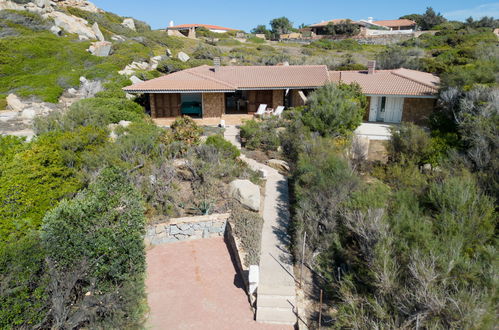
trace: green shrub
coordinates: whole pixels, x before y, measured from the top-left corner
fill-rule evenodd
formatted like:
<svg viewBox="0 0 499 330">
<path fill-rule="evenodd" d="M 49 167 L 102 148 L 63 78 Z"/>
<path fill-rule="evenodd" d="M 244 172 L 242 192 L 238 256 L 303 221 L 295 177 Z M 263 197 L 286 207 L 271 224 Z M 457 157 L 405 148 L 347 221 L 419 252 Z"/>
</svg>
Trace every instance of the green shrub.
<svg viewBox="0 0 499 330">
<path fill-rule="evenodd" d="M 202 65 L 211 65 L 213 64 L 211 60 L 206 60 L 192 59 L 187 62 L 183 62 L 176 58 L 170 58 L 160 62 L 157 70 L 163 73 L 171 73 L 195 67 Z"/>
<path fill-rule="evenodd" d="M 243 249 L 246 254 L 245 258 L 243 261 L 245 266 L 248 267 L 251 265 L 258 265 L 260 261 L 261 241 L 261 237 L 263 225 L 263 219 L 256 213 L 247 210 L 238 205 L 232 210 L 230 222 L 233 224 L 233 231 L 236 237 L 240 239 Z"/>
<path fill-rule="evenodd" d="M 239 40 L 233 39 L 222 39 L 217 42 L 217 46 L 237 46 L 242 44 Z"/>
<path fill-rule="evenodd" d="M 182 116 L 184 117 L 177 118 L 170 127 L 173 134 L 174 141 L 181 141 L 186 143 L 190 145 L 197 145 L 200 141 L 200 137 L 202 133 L 202 129 L 198 127 L 198 125 L 188 116 Z"/>
<path fill-rule="evenodd" d="M 434 165 L 438 165 L 440 161 L 450 149 L 450 146 L 455 145 L 457 138 L 455 134 L 441 134 L 432 136 L 422 128 L 412 123 L 403 123 L 400 127 L 392 128 L 392 138 L 388 148 L 391 160 L 398 162 L 408 160 L 420 165 L 427 163 Z"/>
<path fill-rule="evenodd" d="M 37 134 L 41 134 L 55 130 L 70 131 L 80 126 L 90 126 L 105 127 L 112 123 L 117 123 L 123 120 L 128 121 L 138 121 L 143 118 L 143 108 L 136 103 L 127 99 L 107 98 L 91 98 L 81 100 L 72 105 L 67 112 L 63 113 L 55 112 L 46 117 L 40 117 L 35 120 L 34 126 Z"/>
<path fill-rule="evenodd" d="M 216 134 L 218 135 L 212 135 L 207 138 L 206 143 L 207 145 L 211 145 L 215 147 L 222 153 L 227 157 L 230 158 L 235 159 L 240 156 L 240 151 L 231 143 L 223 138 L 223 136 Z"/>
<path fill-rule="evenodd" d="M 275 48 L 269 45 L 259 45 L 258 47 L 257 45 L 257 50 L 265 52 L 274 52 L 275 50 Z"/>
<path fill-rule="evenodd" d="M 279 120 L 274 118 L 266 118 L 260 121 L 252 120 L 245 121 L 243 125 L 240 128 L 240 134 L 244 147 L 251 150 L 276 151 L 280 144 L 277 128 L 280 126 Z"/>
<path fill-rule="evenodd" d="M 70 323 L 74 326 L 105 327 L 119 328 L 136 326 L 143 320 L 136 316 L 144 297 L 143 284 L 145 268 L 145 250 L 143 240 L 145 232 L 145 218 L 141 197 L 128 181 L 125 174 L 115 169 L 105 169 L 100 174 L 96 181 L 90 184 L 88 189 L 81 191 L 74 199 L 62 201 L 58 207 L 47 213 L 44 219 L 41 237 L 45 251 L 51 280 L 51 296 L 63 299 L 52 299 L 50 314 L 52 326 L 61 326 Z M 88 310 L 85 306 L 90 303 L 100 307 Z"/>
<path fill-rule="evenodd" d="M 310 47 L 323 49 L 328 50 L 362 50 L 362 46 L 356 41 L 352 39 L 348 39 L 336 41 L 325 39 L 319 39 L 321 40 L 314 41 L 307 46 L 305 47 Z"/>
<path fill-rule="evenodd" d="M 69 132 L 60 132 L 45 134 L 14 155 L 8 163 L 2 164 L 0 182 L 0 198 L 3 202 L 0 206 L 0 241 L 8 241 L 21 237 L 29 230 L 38 228 L 45 213 L 50 209 L 57 205 L 62 198 L 69 197 L 81 188 L 82 183 L 78 175 L 78 170 L 81 165 L 81 158 L 84 153 L 91 151 L 105 142 L 106 138 L 105 131 L 99 130 L 92 127 L 81 127 Z"/>
<path fill-rule="evenodd" d="M 262 44 L 266 42 L 264 39 L 256 37 L 257 36 L 254 36 L 247 38 L 247 41 L 253 43 L 258 44 Z"/>
<path fill-rule="evenodd" d="M 45 254 L 37 232 L 29 232 L 26 236 L 8 244 L 0 244 L 0 276 L 2 292 L 0 295 L 0 326 L 2 329 L 23 328 L 33 328 L 41 323 L 46 315 L 50 305 L 48 287 L 49 278 L 46 272 L 44 260 Z"/>
<path fill-rule="evenodd" d="M 192 55 L 193 55 L 194 58 L 202 60 L 212 60 L 217 57 L 220 57 L 222 53 L 221 52 L 218 48 L 213 46 L 207 45 L 199 44 Z"/>
<path fill-rule="evenodd" d="M 308 108 L 302 113 L 302 121 L 307 127 L 323 136 L 329 136 L 333 137 L 346 136 L 352 133 L 360 124 L 367 107 L 367 102 L 366 98 L 362 93 L 359 86 L 355 84 L 348 85 L 344 84 L 337 85 L 333 84 L 328 84 L 314 91 L 309 97 L 309 103 Z"/>
</svg>

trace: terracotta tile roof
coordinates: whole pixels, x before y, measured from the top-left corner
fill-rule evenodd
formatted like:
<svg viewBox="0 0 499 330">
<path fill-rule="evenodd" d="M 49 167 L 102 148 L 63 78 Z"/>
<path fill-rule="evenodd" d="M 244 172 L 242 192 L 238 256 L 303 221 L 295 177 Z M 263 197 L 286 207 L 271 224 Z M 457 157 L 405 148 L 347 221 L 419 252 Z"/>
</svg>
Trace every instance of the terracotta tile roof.
<svg viewBox="0 0 499 330">
<path fill-rule="evenodd" d="M 350 83 L 354 82 L 358 83 L 366 95 L 391 95 L 424 96 L 436 96 L 438 89 L 438 85 L 440 81 L 438 77 L 429 73 L 401 68 L 392 70 L 376 70 L 374 74 L 368 74 L 367 71 L 330 71 L 329 74 L 331 82 L 339 82 Z"/>
<path fill-rule="evenodd" d="M 335 19 L 331 20 L 325 21 L 322 22 L 310 25 L 308 26 L 311 27 L 322 27 L 326 26 L 330 23 L 335 24 L 339 24 L 345 21 L 347 21 L 347 19 Z M 351 20 L 352 23 L 360 23 L 358 22 Z"/>
<path fill-rule="evenodd" d="M 372 23 L 379 25 L 387 27 L 391 27 L 408 26 L 415 26 L 416 24 L 416 22 L 412 20 L 406 19 L 398 19 L 396 20 L 385 20 L 375 21 Z"/>
<path fill-rule="evenodd" d="M 316 88 L 330 82 L 358 83 L 366 95 L 397 95 L 420 96 L 435 96 L 438 91 L 439 78 L 431 74 L 408 69 L 378 70 L 373 74 L 369 74 L 365 71 L 328 71 L 326 66 L 322 65 L 298 66 L 222 66 L 215 72 L 214 67 L 205 65 L 185 70 L 140 83 L 124 88 L 125 91 L 133 93 L 156 92 L 170 93 L 181 92 L 232 92 L 238 90 L 265 89 L 299 89 Z"/>
<path fill-rule="evenodd" d="M 181 24 L 183 25 L 178 25 L 166 28 L 169 29 L 185 29 L 193 27 L 197 28 L 198 27 L 203 27 L 207 29 L 216 30 L 236 31 L 238 31 L 236 29 L 228 28 L 215 25 L 203 24 Z"/>
<path fill-rule="evenodd" d="M 123 90 L 130 92 L 161 91 L 226 91 L 248 89 L 274 89 L 297 88 L 315 88 L 323 85 L 329 81 L 327 67 L 323 65 L 297 66 L 222 66 L 215 72 L 213 67 L 205 65 L 194 68 L 185 70 L 154 79 L 127 87 Z"/>
</svg>

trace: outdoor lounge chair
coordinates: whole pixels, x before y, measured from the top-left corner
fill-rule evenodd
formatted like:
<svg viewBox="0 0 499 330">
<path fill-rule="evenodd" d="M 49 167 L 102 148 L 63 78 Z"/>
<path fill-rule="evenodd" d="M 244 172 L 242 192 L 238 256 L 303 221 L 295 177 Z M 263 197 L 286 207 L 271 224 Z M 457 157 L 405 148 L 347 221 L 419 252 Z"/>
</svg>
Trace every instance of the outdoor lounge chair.
<svg viewBox="0 0 499 330">
<path fill-rule="evenodd" d="M 267 110 L 267 104 L 260 104 L 260 105 L 256 113 L 255 112 L 255 116 L 262 116 L 266 114 L 267 113 L 266 108 Z"/>
<path fill-rule="evenodd" d="M 272 114 L 272 115 L 280 117 L 281 116 L 283 112 L 285 107 L 283 106 L 278 106 Z"/>
</svg>

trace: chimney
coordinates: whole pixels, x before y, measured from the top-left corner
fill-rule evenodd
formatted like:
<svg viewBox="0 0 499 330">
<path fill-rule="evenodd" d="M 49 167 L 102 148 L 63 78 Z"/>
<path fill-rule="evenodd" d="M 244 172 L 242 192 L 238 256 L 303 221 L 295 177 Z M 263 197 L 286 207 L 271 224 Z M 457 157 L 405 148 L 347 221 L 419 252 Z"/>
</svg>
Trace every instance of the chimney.
<svg viewBox="0 0 499 330">
<path fill-rule="evenodd" d="M 169 27 L 173 27 L 174 26 L 174 22 L 172 19 L 169 23 Z"/>
<path fill-rule="evenodd" d="M 367 21 L 370 23 L 373 23 L 373 17 L 368 17 Z"/>
<path fill-rule="evenodd" d="M 373 61 L 368 61 L 368 74 L 373 74 L 375 73 L 376 65 L 376 61 L 372 60 Z"/>
<path fill-rule="evenodd" d="M 214 72 L 218 72 L 220 68 L 221 64 L 221 60 L 220 57 L 215 57 L 213 61 L 214 67 Z"/>
</svg>

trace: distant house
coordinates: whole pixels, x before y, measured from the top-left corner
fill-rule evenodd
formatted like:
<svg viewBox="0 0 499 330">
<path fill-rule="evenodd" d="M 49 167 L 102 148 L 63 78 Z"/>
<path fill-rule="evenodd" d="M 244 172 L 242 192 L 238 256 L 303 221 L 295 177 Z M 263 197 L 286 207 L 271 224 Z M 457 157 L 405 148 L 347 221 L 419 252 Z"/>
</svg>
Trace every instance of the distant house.
<svg viewBox="0 0 499 330">
<path fill-rule="evenodd" d="M 127 93 L 138 93 L 147 95 L 152 118 L 170 118 L 186 114 L 194 115 L 204 118 L 220 118 L 232 114 L 254 114 L 262 103 L 273 109 L 278 106 L 293 107 L 305 105 L 306 97 L 310 92 L 327 83 L 358 83 L 370 102 L 369 111 L 366 115 L 365 121 L 397 123 L 403 121 L 421 123 L 425 121 L 434 109 L 438 90 L 439 78 L 431 74 L 407 69 L 387 70 L 375 70 L 375 64 L 372 60 L 368 71 L 328 71 L 327 66 L 322 65 L 302 66 L 203 66 L 181 71 L 124 88 Z"/>
<path fill-rule="evenodd" d="M 191 24 L 173 25 L 173 22 L 170 22 L 170 26 L 166 30 L 168 35 L 177 36 L 183 36 L 191 38 L 196 38 L 196 30 L 200 28 L 204 28 L 212 32 L 217 33 L 225 33 L 231 31 L 237 31 L 237 30 L 220 26 L 215 25 L 201 24 Z"/>
</svg>

